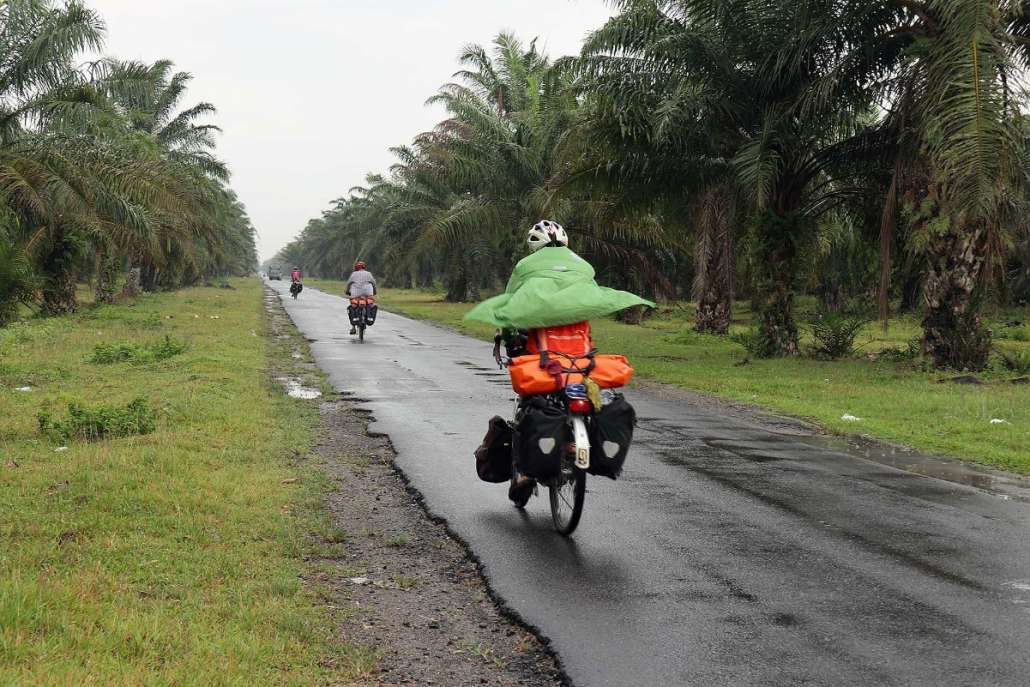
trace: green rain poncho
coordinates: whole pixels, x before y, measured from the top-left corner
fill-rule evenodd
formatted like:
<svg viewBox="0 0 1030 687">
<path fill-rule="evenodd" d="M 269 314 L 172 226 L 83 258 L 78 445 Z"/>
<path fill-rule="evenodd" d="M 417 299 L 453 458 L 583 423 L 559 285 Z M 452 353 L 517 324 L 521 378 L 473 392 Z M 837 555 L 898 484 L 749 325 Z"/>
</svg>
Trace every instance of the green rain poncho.
<svg viewBox="0 0 1030 687">
<path fill-rule="evenodd" d="M 654 307 L 653 303 L 630 293 L 599 286 L 594 279 L 595 272 L 591 265 L 566 247 L 545 247 L 521 260 L 516 266 L 504 293 L 480 303 L 466 315 L 465 319 L 485 322 L 500 328 L 530 329 L 568 324 L 605 316 L 638 305 Z"/>
</svg>

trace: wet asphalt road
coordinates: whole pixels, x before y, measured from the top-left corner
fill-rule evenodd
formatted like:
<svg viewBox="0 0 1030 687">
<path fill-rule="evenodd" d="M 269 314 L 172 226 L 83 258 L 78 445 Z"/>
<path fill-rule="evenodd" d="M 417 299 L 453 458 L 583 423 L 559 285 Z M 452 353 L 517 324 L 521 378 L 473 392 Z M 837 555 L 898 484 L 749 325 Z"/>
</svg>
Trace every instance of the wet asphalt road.
<svg viewBox="0 0 1030 687">
<path fill-rule="evenodd" d="M 505 374 L 493 368 L 489 344 L 383 312 L 362 346 L 349 336 L 344 300 L 308 288 L 293 302 L 284 282 L 273 282 L 293 320 L 312 343 L 313 354 L 336 388 L 363 400 L 376 419 L 374 430 L 388 434 L 398 453 L 398 463 L 434 514 L 445 518 L 480 558 L 493 588 L 522 618 L 550 639 L 576 687 L 690 685 L 1030 685 L 1030 486 L 1014 479 L 1004 495 L 907 472 L 859 457 L 842 444 L 811 436 L 792 423 L 770 427 L 767 421 L 649 392 L 628 392 L 642 419 L 625 474 L 618 482 L 590 479 L 583 522 L 571 540 L 553 533 L 545 491 L 522 514 L 506 502 L 506 486 L 478 482 L 472 456 L 491 414 L 509 415 L 513 398 Z"/>
</svg>

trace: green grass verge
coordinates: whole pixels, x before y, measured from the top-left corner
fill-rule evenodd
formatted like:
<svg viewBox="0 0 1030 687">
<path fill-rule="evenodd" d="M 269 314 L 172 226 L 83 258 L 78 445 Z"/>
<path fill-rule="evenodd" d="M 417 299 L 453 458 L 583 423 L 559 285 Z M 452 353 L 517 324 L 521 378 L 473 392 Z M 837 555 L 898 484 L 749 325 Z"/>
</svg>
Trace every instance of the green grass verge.
<svg viewBox="0 0 1030 687">
<path fill-rule="evenodd" d="M 595 338 L 602 350 L 627 354 L 640 376 L 728 399 L 749 403 L 780 413 L 813 420 L 835 433 L 870 435 L 930 452 L 941 453 L 1030 474 L 1030 387 L 1008 383 L 1016 374 L 999 369 L 980 375 L 988 383 L 980 387 L 937 382 L 952 375 L 921 370 L 916 362 L 871 361 L 867 355 L 888 348 L 903 348 L 919 334 L 918 321 L 907 316 L 893 320 L 887 335 L 878 324 L 869 324 L 859 336 L 860 353 L 854 358 L 837 361 L 822 361 L 809 358 L 754 360 L 743 366 L 744 348 L 724 337 L 699 335 L 691 331 L 693 310 L 685 305 L 669 308 L 637 327 L 605 319 L 594 323 Z M 379 298 L 384 308 L 419 319 L 431 320 L 463 333 L 490 340 L 493 328 L 461 319 L 471 305 L 444 303 L 438 293 L 385 289 Z M 996 345 L 1010 351 L 1030 351 L 1023 329 L 1003 328 L 1002 323 L 1015 319 L 1030 323 L 1030 309 L 995 314 L 993 324 L 1003 337 Z M 735 306 L 733 331 L 744 332 L 752 325 L 746 302 Z M 311 286 L 340 294 L 342 282 L 314 280 Z M 858 421 L 843 421 L 845 413 L 862 419 Z"/>
<path fill-rule="evenodd" d="M 334 618 L 302 580 L 309 551 L 323 546 L 325 478 L 300 459 L 311 449 L 318 404 L 289 399 L 267 379 L 270 356 L 289 361 L 292 341 L 269 341 L 258 280 L 235 280 L 235 290 L 203 288 L 143 297 L 134 305 L 104 306 L 72 317 L 37 320 L 0 330 L 0 685 L 310 685 L 359 679 L 373 663 L 369 652 L 333 639 Z M 69 402 L 121 405 L 143 396 L 157 412 L 157 428 L 148 435 L 89 442 L 72 440 L 65 449 L 39 434 L 36 413 L 47 406 L 64 413 Z M 120 341 L 147 347 L 168 334 L 189 346 L 180 354 L 162 361 L 98 365 L 90 362 L 96 344 Z"/>
</svg>

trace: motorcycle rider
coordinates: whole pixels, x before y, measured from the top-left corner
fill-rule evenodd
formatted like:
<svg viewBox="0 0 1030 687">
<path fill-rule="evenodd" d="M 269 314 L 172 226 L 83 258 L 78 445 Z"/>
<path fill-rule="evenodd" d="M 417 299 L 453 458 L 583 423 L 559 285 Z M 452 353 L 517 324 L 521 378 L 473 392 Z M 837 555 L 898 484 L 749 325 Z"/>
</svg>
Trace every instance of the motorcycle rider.
<svg viewBox="0 0 1030 687">
<path fill-rule="evenodd" d="M 358 260 L 355 264 L 352 272 L 348 279 L 346 286 L 347 293 L 350 298 L 374 296 L 376 293 L 376 282 L 374 277 L 367 269 L 365 262 Z M 356 327 L 352 325 L 350 333 L 352 335 L 357 333 Z"/>
<path fill-rule="evenodd" d="M 291 273 L 291 282 L 301 282 L 301 272 L 298 266 L 294 266 Z"/>
</svg>

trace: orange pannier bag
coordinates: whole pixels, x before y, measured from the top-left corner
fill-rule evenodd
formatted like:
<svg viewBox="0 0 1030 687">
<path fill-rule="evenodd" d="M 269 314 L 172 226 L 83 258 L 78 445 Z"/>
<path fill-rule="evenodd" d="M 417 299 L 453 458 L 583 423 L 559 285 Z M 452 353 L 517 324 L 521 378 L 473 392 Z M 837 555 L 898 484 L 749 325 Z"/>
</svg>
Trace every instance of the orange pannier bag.
<svg viewBox="0 0 1030 687">
<path fill-rule="evenodd" d="M 355 306 L 362 305 L 375 305 L 375 300 L 374 296 L 358 296 L 356 297 L 350 297 L 350 303 Z"/>
<path fill-rule="evenodd" d="M 574 357 L 585 356 L 595 350 L 591 334 L 590 324 L 587 320 L 576 323 L 531 330 L 528 337 L 527 346 L 528 353 L 537 354 L 545 351 L 551 353 L 558 353 Z"/>
<path fill-rule="evenodd" d="M 526 347 L 530 354 L 513 359 L 509 368 L 512 384 L 517 393 L 524 396 L 552 393 L 559 391 L 569 384 L 582 383 L 586 377 L 592 378 L 601 388 L 619 388 L 624 386 L 632 379 L 633 371 L 624 355 L 596 355 L 589 322 L 584 321 L 576 323 L 531 330 Z"/>
<path fill-rule="evenodd" d="M 557 355 L 549 357 L 545 363 L 546 367 L 541 366 L 541 355 L 525 355 L 513 359 L 509 367 L 509 371 L 513 387 L 518 394 L 524 396 L 553 393 L 559 391 L 569 384 L 582 383 L 587 376 L 603 388 L 619 388 L 625 386 L 633 376 L 633 369 L 624 355 L 595 355 L 591 358 L 586 357 L 571 359 Z"/>
</svg>

